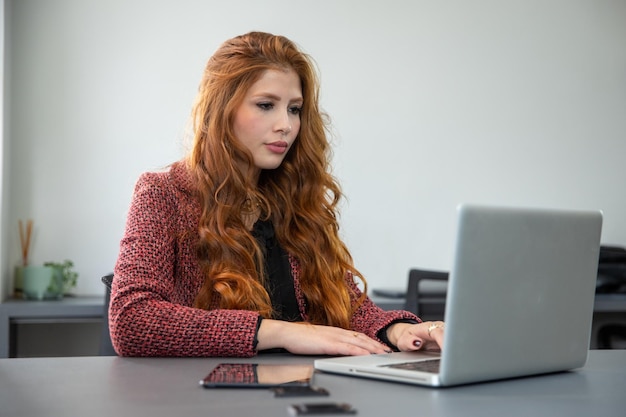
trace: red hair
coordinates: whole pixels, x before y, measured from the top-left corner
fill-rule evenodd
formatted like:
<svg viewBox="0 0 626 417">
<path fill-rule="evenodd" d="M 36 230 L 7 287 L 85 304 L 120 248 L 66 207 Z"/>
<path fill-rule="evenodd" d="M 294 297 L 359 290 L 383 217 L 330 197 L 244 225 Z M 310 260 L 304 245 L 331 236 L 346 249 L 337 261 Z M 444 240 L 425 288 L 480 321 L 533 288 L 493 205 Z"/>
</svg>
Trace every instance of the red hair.
<svg viewBox="0 0 626 417">
<path fill-rule="evenodd" d="M 351 305 L 351 291 L 345 280 L 346 274 L 357 274 L 350 254 L 339 236 L 337 206 L 342 196 L 339 186 L 329 171 L 330 150 L 324 117 L 319 108 L 319 84 L 313 61 L 287 38 L 259 32 L 252 32 L 226 41 L 208 61 L 193 111 L 194 143 L 188 161 L 203 208 L 199 224 L 198 253 L 205 281 L 196 298 L 195 305 L 201 308 L 245 309 L 259 311 L 262 316 L 272 318 L 271 300 L 264 287 L 263 254 L 241 217 L 246 200 L 252 195 L 260 201 L 264 217 L 272 221 L 278 241 L 301 265 L 300 285 L 307 302 L 307 314 L 309 322 L 348 328 L 355 305 Z M 300 115 L 301 125 L 298 136 L 280 167 L 273 170 L 262 170 L 257 185 L 238 168 L 237 161 L 246 161 L 253 165 L 252 155 L 237 140 L 232 131 L 234 115 L 249 88 L 269 69 L 294 70 L 299 77 L 304 101 Z"/>
</svg>

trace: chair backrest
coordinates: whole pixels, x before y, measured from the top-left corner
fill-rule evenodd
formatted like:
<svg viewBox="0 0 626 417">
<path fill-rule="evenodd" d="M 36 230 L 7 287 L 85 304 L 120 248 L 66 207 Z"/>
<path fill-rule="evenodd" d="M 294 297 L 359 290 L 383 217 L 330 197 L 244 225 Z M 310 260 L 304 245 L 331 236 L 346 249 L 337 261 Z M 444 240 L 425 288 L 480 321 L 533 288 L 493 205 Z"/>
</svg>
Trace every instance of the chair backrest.
<svg viewBox="0 0 626 417">
<path fill-rule="evenodd" d="M 622 323 L 614 323 L 603 325 L 599 328 L 597 338 L 597 349 L 626 349 L 626 324 Z"/>
<path fill-rule="evenodd" d="M 443 320 L 445 309 L 446 291 L 449 272 L 420 269 L 410 269 L 409 274 L 407 292 L 405 304 L 405 310 L 412 312 L 425 320 Z"/>
<path fill-rule="evenodd" d="M 99 356 L 118 356 L 113 347 L 110 336 L 109 327 L 108 313 L 110 301 L 110 295 L 111 287 L 114 275 L 113 272 L 102 277 L 101 280 L 105 286 L 105 300 L 103 316 L 103 323 L 101 331 L 101 339 L 99 351 Z"/>
</svg>

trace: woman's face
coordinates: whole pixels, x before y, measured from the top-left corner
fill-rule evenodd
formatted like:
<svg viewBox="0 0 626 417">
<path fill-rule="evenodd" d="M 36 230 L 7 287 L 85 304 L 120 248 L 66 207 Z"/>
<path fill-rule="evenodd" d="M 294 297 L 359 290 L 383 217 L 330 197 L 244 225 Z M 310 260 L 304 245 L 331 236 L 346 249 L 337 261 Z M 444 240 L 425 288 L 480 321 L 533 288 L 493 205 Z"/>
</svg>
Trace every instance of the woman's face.
<svg viewBox="0 0 626 417">
<path fill-rule="evenodd" d="M 300 128 L 300 112 L 303 102 L 301 83 L 297 74 L 291 70 L 268 70 L 250 87 L 241 104 L 235 113 L 233 129 L 237 140 L 247 148 L 252 155 L 257 176 L 264 169 L 274 169 L 279 167 L 297 136 Z"/>
</svg>

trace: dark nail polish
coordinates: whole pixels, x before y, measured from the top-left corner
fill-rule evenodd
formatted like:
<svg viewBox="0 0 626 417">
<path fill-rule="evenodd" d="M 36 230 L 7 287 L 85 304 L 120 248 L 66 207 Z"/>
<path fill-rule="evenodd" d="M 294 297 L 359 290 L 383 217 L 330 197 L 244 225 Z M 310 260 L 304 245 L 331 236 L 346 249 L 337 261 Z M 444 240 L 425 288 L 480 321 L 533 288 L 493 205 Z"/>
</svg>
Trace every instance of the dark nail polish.
<svg viewBox="0 0 626 417">
<path fill-rule="evenodd" d="M 414 346 L 419 347 L 421 346 L 421 342 L 418 340 L 416 340 L 413 342 Z"/>
</svg>

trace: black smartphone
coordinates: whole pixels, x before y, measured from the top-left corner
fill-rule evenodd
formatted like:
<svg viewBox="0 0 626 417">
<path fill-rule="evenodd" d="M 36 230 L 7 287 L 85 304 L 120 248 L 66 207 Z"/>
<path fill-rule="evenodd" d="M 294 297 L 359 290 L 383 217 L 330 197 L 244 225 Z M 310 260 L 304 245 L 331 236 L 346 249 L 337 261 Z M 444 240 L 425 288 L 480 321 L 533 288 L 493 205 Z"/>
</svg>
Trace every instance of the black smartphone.
<svg viewBox="0 0 626 417">
<path fill-rule="evenodd" d="M 286 397 L 309 397 L 330 396 L 329 392 L 325 388 L 313 386 L 314 385 L 306 386 L 286 386 L 282 385 L 282 386 L 272 388 L 275 397 L 279 398 Z"/>
<path fill-rule="evenodd" d="M 313 373 L 313 366 L 310 364 L 278 364 L 234 363 L 221 363 L 212 370 L 205 378 L 200 381 L 200 385 L 206 388 L 267 388 L 293 386 L 305 387 L 310 386 Z"/>
<path fill-rule="evenodd" d="M 316 415 L 339 414 L 356 414 L 356 410 L 350 404 L 344 403 L 329 402 L 325 403 L 314 403 L 294 404 L 288 407 L 289 415 L 296 416 Z"/>
</svg>

